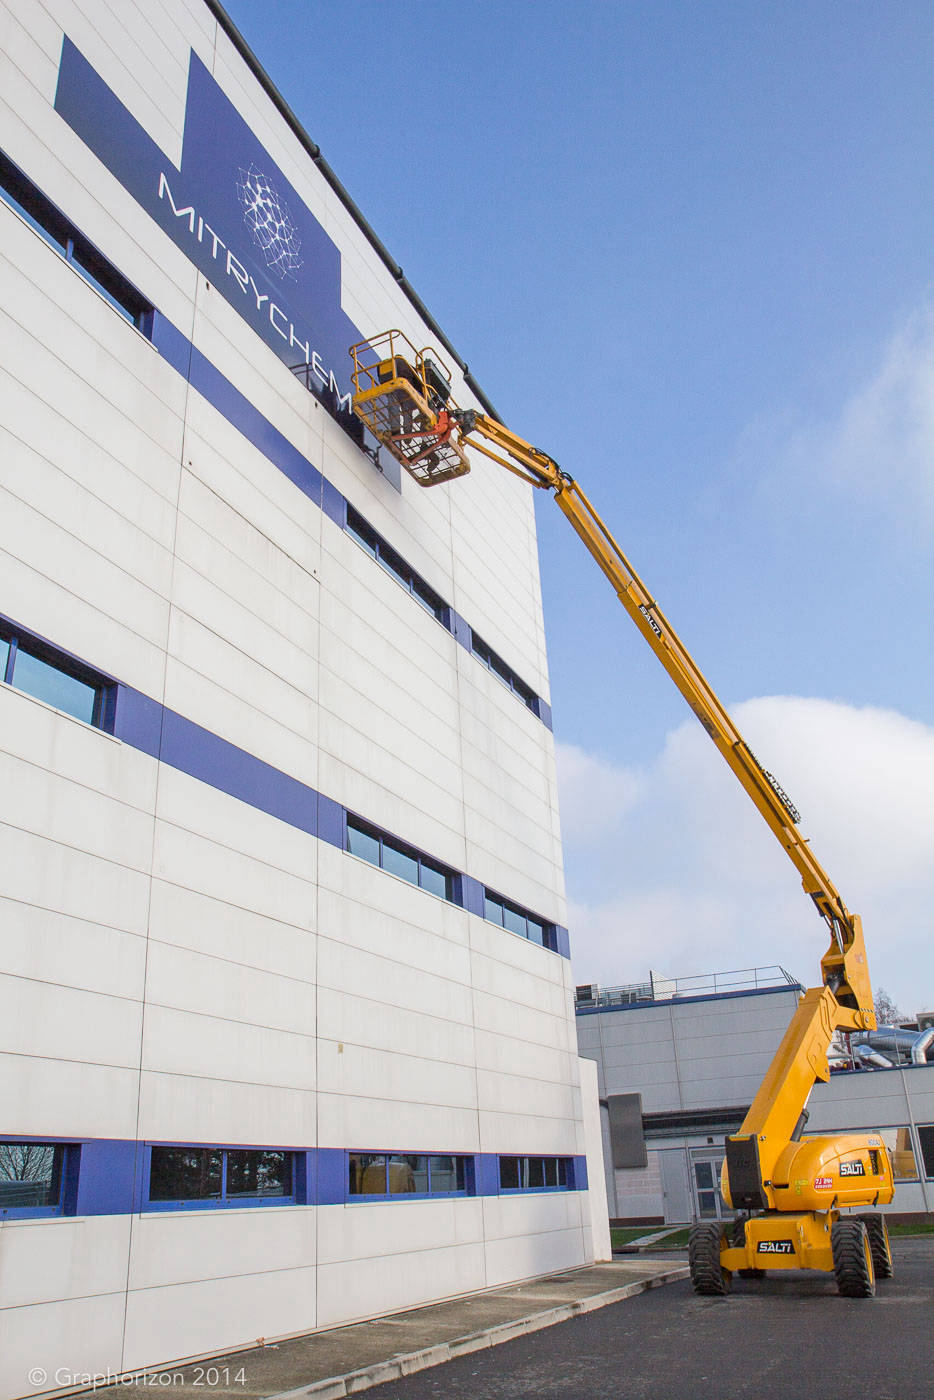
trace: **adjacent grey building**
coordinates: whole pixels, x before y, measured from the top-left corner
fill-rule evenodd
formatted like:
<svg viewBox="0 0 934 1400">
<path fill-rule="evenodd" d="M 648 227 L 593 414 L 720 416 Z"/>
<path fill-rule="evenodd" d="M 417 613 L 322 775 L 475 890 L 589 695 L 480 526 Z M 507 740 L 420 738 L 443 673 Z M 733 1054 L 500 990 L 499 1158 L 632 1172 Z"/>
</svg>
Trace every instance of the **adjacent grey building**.
<svg viewBox="0 0 934 1400">
<path fill-rule="evenodd" d="M 672 1223 L 730 1215 L 718 1191 L 725 1137 L 738 1129 L 798 1003 L 803 988 L 782 968 L 774 967 L 671 980 L 652 973 L 647 983 L 613 988 L 577 987 L 576 1006 L 579 1052 L 597 1063 L 608 1201 L 612 1223 Z M 903 1215 L 934 1211 L 934 1063 L 834 1070 L 828 1083 L 817 1083 L 809 1101 L 808 1135 L 873 1129 L 883 1136 L 893 1161 L 897 1193 L 887 1212 Z"/>
<path fill-rule="evenodd" d="M 781 968 L 772 967 L 669 980 L 652 973 L 648 984 L 612 988 L 578 987 L 576 1001 L 579 1054 L 597 1061 L 609 1210 L 613 1223 L 682 1221 L 698 1218 L 718 1218 L 724 1210 L 718 1188 L 725 1136 L 737 1130 L 797 1005 L 802 987 Z"/>
</svg>

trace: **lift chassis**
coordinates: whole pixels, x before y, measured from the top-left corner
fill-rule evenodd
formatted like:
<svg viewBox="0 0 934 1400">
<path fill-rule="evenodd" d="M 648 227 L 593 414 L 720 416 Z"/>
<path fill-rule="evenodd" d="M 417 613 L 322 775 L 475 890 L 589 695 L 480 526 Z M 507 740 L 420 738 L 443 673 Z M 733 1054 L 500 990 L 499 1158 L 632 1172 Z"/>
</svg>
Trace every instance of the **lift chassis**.
<svg viewBox="0 0 934 1400">
<path fill-rule="evenodd" d="M 400 331 L 388 331 L 353 347 L 354 412 L 422 487 L 453 481 L 470 471 L 469 448 L 484 455 L 537 488 L 547 489 L 611 585 L 620 602 L 792 862 L 830 935 L 821 965 L 822 985 L 806 991 L 738 1133 L 727 1139 L 721 1182 L 722 1196 L 738 1214 L 732 1225 L 703 1221 L 692 1228 L 689 1244 L 690 1273 L 695 1290 L 703 1295 L 728 1293 L 734 1271 L 746 1276 L 804 1268 L 834 1272 L 842 1295 L 872 1297 L 877 1277 L 891 1277 L 892 1263 L 884 1217 L 874 1209 L 894 1198 L 893 1169 L 880 1134 L 803 1137 L 808 1097 L 816 1082 L 829 1080 L 828 1051 L 835 1031 L 873 1030 L 876 1024 L 861 921 L 852 914 L 797 827 L 800 816 L 777 780 L 759 763 L 657 603 L 576 481 L 548 456 L 487 415 L 455 405 L 447 370 L 434 350 L 416 350 Z"/>
</svg>

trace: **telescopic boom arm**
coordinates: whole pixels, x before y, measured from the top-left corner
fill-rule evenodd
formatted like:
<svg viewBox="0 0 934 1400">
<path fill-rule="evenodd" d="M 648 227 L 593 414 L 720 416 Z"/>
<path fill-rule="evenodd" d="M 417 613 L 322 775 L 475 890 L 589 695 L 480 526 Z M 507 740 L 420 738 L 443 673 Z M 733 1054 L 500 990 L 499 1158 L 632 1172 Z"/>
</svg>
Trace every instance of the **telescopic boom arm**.
<svg viewBox="0 0 934 1400">
<path fill-rule="evenodd" d="M 803 996 L 738 1133 L 728 1136 L 721 1178 L 724 1198 L 736 1210 L 750 1213 L 735 1223 L 741 1236 L 728 1239 L 718 1223 L 703 1222 L 692 1229 L 689 1254 L 692 1283 L 699 1293 L 726 1292 L 733 1269 L 801 1267 L 835 1271 L 840 1291 L 851 1296 L 871 1296 L 876 1267 L 891 1276 L 891 1260 L 881 1216 L 840 1218 L 840 1208 L 891 1202 L 894 1188 L 892 1164 L 879 1134 L 802 1137 L 808 1098 L 816 1081 L 829 1079 L 828 1051 L 835 1030 L 873 1029 L 876 1024 L 860 919 L 849 912 L 835 886 L 797 829 L 799 814 L 775 778 L 759 763 L 668 620 L 580 486 L 553 459 L 488 415 L 455 406 L 448 376 L 432 351 L 416 351 L 399 331 L 391 331 L 352 348 L 355 413 L 419 484 L 427 486 L 456 479 L 471 469 L 465 448 L 481 453 L 535 487 L 549 491 L 641 633 L 789 857 L 831 934 L 822 963 L 822 984 Z"/>
<path fill-rule="evenodd" d="M 451 399 L 449 378 L 433 351 L 416 351 L 401 332 L 390 331 L 352 348 L 355 412 L 419 483 L 428 486 L 454 479 L 470 470 L 465 447 L 476 450 L 535 487 L 548 491 L 612 586 L 618 598 L 789 857 L 831 933 L 830 944 L 822 962 L 823 982 L 832 994 L 832 1030 L 874 1029 L 873 1003 L 859 918 L 848 911 L 838 890 L 797 829 L 799 814 L 774 776 L 762 767 L 676 632 L 581 487 L 552 458 L 492 418 L 471 409 L 459 409 Z"/>
</svg>

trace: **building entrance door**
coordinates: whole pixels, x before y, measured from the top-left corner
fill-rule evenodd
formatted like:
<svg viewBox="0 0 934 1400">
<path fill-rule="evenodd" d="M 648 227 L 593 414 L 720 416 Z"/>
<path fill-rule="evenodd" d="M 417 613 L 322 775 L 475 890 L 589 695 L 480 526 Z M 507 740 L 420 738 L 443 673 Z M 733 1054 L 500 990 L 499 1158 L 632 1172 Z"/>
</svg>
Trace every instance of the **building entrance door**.
<svg viewBox="0 0 934 1400">
<path fill-rule="evenodd" d="M 722 1150 L 716 1153 L 692 1153 L 692 1175 L 695 1199 L 696 1219 L 720 1220 L 731 1216 L 720 1194 L 720 1172 L 724 1157 Z"/>
</svg>

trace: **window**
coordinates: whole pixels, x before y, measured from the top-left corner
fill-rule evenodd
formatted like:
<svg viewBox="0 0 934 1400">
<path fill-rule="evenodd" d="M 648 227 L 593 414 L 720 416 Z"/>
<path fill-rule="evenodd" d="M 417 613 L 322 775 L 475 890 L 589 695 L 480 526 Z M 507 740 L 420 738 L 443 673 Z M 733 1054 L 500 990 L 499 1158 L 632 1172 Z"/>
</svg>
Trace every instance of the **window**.
<svg viewBox="0 0 934 1400">
<path fill-rule="evenodd" d="M 557 945 L 555 926 L 546 923 L 537 916 L 517 905 L 505 900 L 487 888 L 484 892 L 484 918 L 543 947 L 555 950 Z"/>
<path fill-rule="evenodd" d="M 59 1144 L 36 1142 L 1 1142 L 0 1147 L 0 1219 L 62 1214 L 63 1204 L 64 1170 L 66 1147 Z"/>
<path fill-rule="evenodd" d="M 538 716 L 538 697 L 518 676 L 497 653 L 496 653 L 471 629 L 471 650 L 481 663 L 520 698 L 529 710 Z"/>
<path fill-rule="evenodd" d="M 159 1208 L 187 1207 L 199 1205 L 280 1204 L 292 1202 L 295 1198 L 294 1154 L 278 1150 L 256 1149 L 226 1149 L 210 1147 L 171 1147 L 155 1146 L 151 1148 L 150 1164 L 149 1203 Z"/>
<path fill-rule="evenodd" d="M 348 1158 L 348 1196 L 390 1198 L 412 1195 L 422 1196 L 463 1195 L 473 1192 L 473 1157 L 449 1155 L 349 1153 Z"/>
<path fill-rule="evenodd" d="M 450 619 L 448 606 L 393 548 L 383 539 L 355 509 L 347 504 L 346 530 L 363 548 L 435 618 L 450 630 Z"/>
<path fill-rule="evenodd" d="M 121 273 L 80 233 L 51 201 L 4 155 L 0 152 L 0 198 L 26 220 L 35 231 L 64 257 L 87 283 L 103 296 L 118 313 L 148 336 L 151 332 L 153 308 Z"/>
<path fill-rule="evenodd" d="M 538 1191 L 573 1189 L 573 1166 L 570 1158 L 558 1157 L 533 1157 L 501 1156 L 499 1160 L 500 1182 L 500 1192 L 527 1190 Z"/>
<path fill-rule="evenodd" d="M 893 1177 L 896 1182 L 918 1179 L 918 1171 L 909 1126 L 900 1126 L 871 1130 L 870 1135 L 881 1137 L 887 1149 L 892 1163 Z"/>
<path fill-rule="evenodd" d="M 925 1176 L 928 1180 L 934 1178 L 934 1125 L 922 1125 L 917 1128 Z"/>
<path fill-rule="evenodd" d="M 100 728 L 109 729 L 111 720 L 107 700 L 113 688 L 107 681 L 82 664 L 33 637 L 13 630 L 0 623 L 0 680 L 69 714 L 82 721 Z"/>
<path fill-rule="evenodd" d="M 381 868 L 450 902 L 457 902 L 457 881 L 455 872 L 358 818 L 347 815 L 346 850 Z"/>
</svg>

